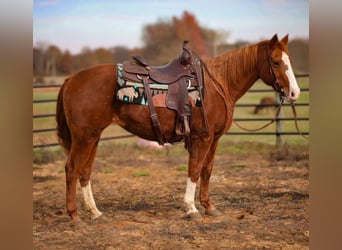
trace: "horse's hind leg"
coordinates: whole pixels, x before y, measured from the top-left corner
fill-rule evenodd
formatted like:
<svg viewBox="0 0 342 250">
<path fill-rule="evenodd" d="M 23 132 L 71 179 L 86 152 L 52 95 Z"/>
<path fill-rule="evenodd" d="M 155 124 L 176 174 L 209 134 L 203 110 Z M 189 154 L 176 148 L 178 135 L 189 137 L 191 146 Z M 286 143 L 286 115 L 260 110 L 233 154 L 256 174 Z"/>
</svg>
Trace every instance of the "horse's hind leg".
<svg viewBox="0 0 342 250">
<path fill-rule="evenodd" d="M 74 136 L 73 139 L 67 162 L 65 166 L 66 182 L 66 206 L 67 212 L 71 218 L 75 222 L 80 220 L 77 213 L 76 187 L 78 180 L 82 173 L 83 173 L 91 166 L 94 159 L 96 149 L 94 149 L 97 145 L 98 138 L 80 140 L 77 136 Z M 91 162 L 91 164 L 88 163 Z"/>
<path fill-rule="evenodd" d="M 94 159 L 96 154 L 98 141 L 97 141 L 93 147 L 92 151 L 87 162 L 87 164 L 81 173 L 80 178 L 80 183 L 82 190 L 84 199 L 86 206 L 88 209 L 93 215 L 93 219 L 94 219 L 102 215 L 102 214 L 98 209 L 95 202 L 91 186 L 90 177 L 93 166 Z"/>
</svg>

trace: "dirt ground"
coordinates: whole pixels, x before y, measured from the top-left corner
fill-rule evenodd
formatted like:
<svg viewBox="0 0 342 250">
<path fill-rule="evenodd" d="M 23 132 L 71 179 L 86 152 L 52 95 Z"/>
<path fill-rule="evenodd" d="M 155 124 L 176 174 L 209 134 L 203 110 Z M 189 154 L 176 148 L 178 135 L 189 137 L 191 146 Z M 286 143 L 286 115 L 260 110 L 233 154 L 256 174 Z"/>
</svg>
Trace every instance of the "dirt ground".
<svg viewBox="0 0 342 250">
<path fill-rule="evenodd" d="M 281 150 L 276 150 L 272 147 L 255 144 L 232 145 L 223 145 L 218 148 L 210 188 L 211 198 L 215 205 L 223 214 L 217 217 L 206 216 L 198 200 L 198 188 L 196 194 L 196 205 L 203 217 L 202 221 L 190 221 L 184 218 L 183 196 L 185 191 L 187 175 L 187 155 L 180 145 L 164 150 L 141 149 L 135 146 L 105 146 L 100 149 L 96 158 L 92 178 L 92 185 L 97 206 L 105 214 L 105 219 L 91 220 L 89 212 L 85 209 L 79 185 L 78 190 L 79 213 L 85 225 L 81 227 L 74 227 L 69 222 L 69 218 L 65 211 L 65 184 L 63 160 L 47 164 L 33 166 L 33 249 L 209 249 L 308 249 L 309 241 L 309 164 L 308 149 L 286 147 Z"/>
</svg>

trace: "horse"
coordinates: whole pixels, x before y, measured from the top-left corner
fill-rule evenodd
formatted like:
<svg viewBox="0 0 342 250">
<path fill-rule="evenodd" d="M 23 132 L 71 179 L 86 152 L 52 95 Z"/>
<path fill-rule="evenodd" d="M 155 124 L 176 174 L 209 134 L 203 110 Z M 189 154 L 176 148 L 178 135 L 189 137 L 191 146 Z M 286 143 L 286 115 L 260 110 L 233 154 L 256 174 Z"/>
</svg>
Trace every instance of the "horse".
<svg viewBox="0 0 342 250">
<path fill-rule="evenodd" d="M 275 108 L 277 104 L 276 105 L 276 101 L 274 97 L 268 96 L 269 97 L 264 97 L 260 100 L 259 104 L 256 105 L 253 113 L 256 114 L 258 114 L 261 110 L 266 109 L 264 110 L 269 110 L 271 108 Z"/>
<path fill-rule="evenodd" d="M 235 103 L 259 79 L 279 93 L 288 102 L 294 103 L 299 97 L 300 91 L 291 64 L 287 46 L 288 42 L 288 34 L 281 39 L 275 34 L 271 39 L 252 44 L 238 50 L 227 52 L 219 56 L 202 60 L 203 75 L 205 84 L 202 104 L 207 116 L 207 129 L 204 129 L 204 122 L 203 113 L 200 107 L 193 107 L 190 126 L 192 148 L 189 153 L 187 178 L 184 198 L 185 214 L 186 218 L 197 220 L 203 218 L 195 205 L 195 191 L 200 178 L 200 204 L 205 208 L 205 215 L 212 216 L 217 216 L 221 214 L 209 197 L 209 183 L 213 167 L 215 153 L 219 139 L 231 127 Z M 67 155 L 67 160 L 65 164 L 66 190 L 66 210 L 72 223 L 83 222 L 77 211 L 76 188 L 78 180 L 80 184 L 86 206 L 94 219 L 101 218 L 102 213 L 97 208 L 92 191 L 90 179 L 98 144 L 102 131 L 111 124 L 115 123 L 131 133 L 147 140 L 157 141 L 151 122 L 148 106 L 144 105 L 128 104 L 118 101 L 115 96 L 116 85 L 118 84 L 117 71 L 117 64 L 103 64 L 79 71 L 66 79 L 59 91 L 56 110 L 57 133 L 60 143 Z M 171 143 L 181 141 L 183 137 L 175 133 L 176 114 L 173 110 L 157 107 L 156 111 L 167 142 Z"/>
</svg>

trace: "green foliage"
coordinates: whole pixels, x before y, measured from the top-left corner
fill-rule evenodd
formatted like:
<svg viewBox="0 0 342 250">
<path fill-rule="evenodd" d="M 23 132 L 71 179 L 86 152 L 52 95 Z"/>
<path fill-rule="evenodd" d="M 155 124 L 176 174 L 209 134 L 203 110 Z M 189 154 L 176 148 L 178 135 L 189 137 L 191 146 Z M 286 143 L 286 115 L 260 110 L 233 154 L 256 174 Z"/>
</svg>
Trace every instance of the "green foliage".
<svg viewBox="0 0 342 250">
<path fill-rule="evenodd" d="M 113 171 L 113 169 L 109 167 L 103 167 L 102 169 L 102 173 L 107 174 L 114 172 Z"/>
<path fill-rule="evenodd" d="M 133 173 L 134 178 L 135 177 L 145 177 L 150 175 L 150 173 L 146 170 L 139 170 Z"/>
<path fill-rule="evenodd" d="M 218 154 L 225 154 L 227 153 L 237 155 L 247 155 L 251 151 L 256 152 L 260 154 L 267 154 L 271 151 L 270 150 L 274 148 L 274 145 L 267 143 L 255 141 L 236 141 L 232 140 L 232 137 L 228 135 L 229 136 L 223 136 L 220 141 L 219 145 L 216 152 Z"/>
<path fill-rule="evenodd" d="M 183 164 L 181 166 L 180 164 L 177 168 L 178 171 L 184 172 L 188 170 L 188 166 Z"/>
<path fill-rule="evenodd" d="M 40 148 L 38 149 L 34 149 L 33 152 L 33 163 L 38 164 L 43 164 L 50 163 L 55 161 L 64 159 L 65 158 L 64 151 L 63 153 L 61 149 L 54 149 L 50 148 L 48 149 L 44 148 Z"/>
<path fill-rule="evenodd" d="M 242 164 L 234 164 L 229 166 L 237 171 L 239 171 L 246 167 L 246 165 Z"/>
</svg>

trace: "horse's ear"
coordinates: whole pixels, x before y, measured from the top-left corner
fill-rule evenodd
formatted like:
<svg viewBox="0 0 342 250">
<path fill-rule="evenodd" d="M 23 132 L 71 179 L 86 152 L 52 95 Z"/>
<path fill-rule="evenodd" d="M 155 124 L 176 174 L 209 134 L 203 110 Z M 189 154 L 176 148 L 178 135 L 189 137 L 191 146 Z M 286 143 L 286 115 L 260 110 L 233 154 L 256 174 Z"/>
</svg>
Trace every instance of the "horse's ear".
<svg viewBox="0 0 342 250">
<path fill-rule="evenodd" d="M 288 37 L 289 35 L 288 34 L 282 38 L 281 42 L 285 44 L 285 46 L 288 42 Z"/>
<path fill-rule="evenodd" d="M 269 48 L 272 49 L 274 48 L 275 44 L 279 41 L 278 38 L 277 34 L 275 34 L 271 39 L 269 44 Z"/>
</svg>

